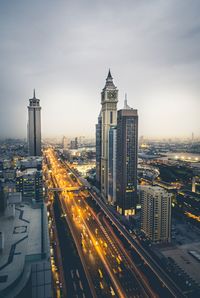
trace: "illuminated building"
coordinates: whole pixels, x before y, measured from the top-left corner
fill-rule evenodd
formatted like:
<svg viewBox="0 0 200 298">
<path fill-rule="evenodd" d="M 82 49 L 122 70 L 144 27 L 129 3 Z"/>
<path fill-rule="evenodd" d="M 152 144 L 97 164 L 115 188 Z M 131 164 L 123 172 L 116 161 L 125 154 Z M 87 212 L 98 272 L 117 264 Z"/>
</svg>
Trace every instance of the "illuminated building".
<svg viewBox="0 0 200 298">
<path fill-rule="evenodd" d="M 116 201 L 116 163 L 117 137 L 117 130 L 116 126 L 110 128 L 109 132 L 108 145 L 109 149 L 108 160 L 108 202 L 113 205 L 115 205 Z"/>
<path fill-rule="evenodd" d="M 33 98 L 31 99 L 29 99 L 28 114 L 28 147 L 29 155 L 32 156 L 40 156 L 41 154 L 41 113 L 40 100 L 35 97 L 35 89 L 34 91 Z"/>
<path fill-rule="evenodd" d="M 113 84 L 113 79 L 109 70 L 108 76 L 107 77 L 105 86 L 101 94 L 102 114 L 102 121 L 101 138 L 102 142 L 100 143 L 102 144 L 101 151 L 101 193 L 103 197 L 107 200 L 108 196 L 108 158 L 109 152 L 108 143 L 109 131 L 110 127 L 117 124 L 117 112 L 118 92 L 117 87 Z"/>
<path fill-rule="evenodd" d="M 125 99 L 124 109 L 118 111 L 117 120 L 117 171 L 116 175 L 117 197 L 117 211 L 121 214 L 127 216 L 134 215 L 137 201 L 137 174 L 138 152 L 138 115 L 137 110 L 130 108 L 127 104 L 127 99 Z"/>
<path fill-rule="evenodd" d="M 38 202 L 43 200 L 43 186 L 42 171 L 40 171 L 34 168 L 30 168 L 20 172 L 22 171 L 17 172 L 16 184 L 16 188 L 17 192 L 21 192 L 22 194 L 23 200 L 29 200 Z"/>
<path fill-rule="evenodd" d="M 101 111 L 98 118 L 98 123 L 96 125 L 96 180 L 98 184 L 99 189 L 100 188 L 101 182 L 101 145 L 102 147 L 101 140 L 101 130 L 102 122 Z"/>
<path fill-rule="evenodd" d="M 160 187 L 156 186 L 141 186 L 141 229 L 146 235 L 150 239 L 155 243 L 164 242 L 170 242 L 171 238 L 171 199 L 172 195 L 165 190 Z"/>
<path fill-rule="evenodd" d="M 197 178 L 193 177 L 192 182 L 192 192 L 196 193 L 194 192 L 196 192 L 196 179 Z"/>
</svg>

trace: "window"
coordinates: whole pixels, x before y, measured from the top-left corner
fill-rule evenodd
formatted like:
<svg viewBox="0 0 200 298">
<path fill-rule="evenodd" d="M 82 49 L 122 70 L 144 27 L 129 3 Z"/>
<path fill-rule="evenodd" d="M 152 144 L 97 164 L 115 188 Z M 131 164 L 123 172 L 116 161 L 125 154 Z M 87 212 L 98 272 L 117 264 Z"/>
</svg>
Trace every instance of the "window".
<svg viewBox="0 0 200 298">
<path fill-rule="evenodd" d="M 114 123 L 113 122 L 113 112 L 111 110 L 110 115 L 110 124 Z"/>
</svg>

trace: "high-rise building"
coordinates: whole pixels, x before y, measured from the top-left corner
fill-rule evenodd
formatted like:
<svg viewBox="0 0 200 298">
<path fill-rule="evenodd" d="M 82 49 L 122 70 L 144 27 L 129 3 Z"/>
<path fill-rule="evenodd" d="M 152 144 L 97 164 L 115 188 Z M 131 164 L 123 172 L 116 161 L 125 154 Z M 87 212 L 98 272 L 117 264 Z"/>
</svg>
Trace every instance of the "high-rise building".
<svg viewBox="0 0 200 298">
<path fill-rule="evenodd" d="M 43 182 L 42 171 L 38 170 L 35 168 L 29 168 L 25 170 L 17 172 L 16 184 L 16 188 L 17 192 L 21 192 L 22 194 L 23 200 L 27 200 L 39 202 L 43 200 Z"/>
<path fill-rule="evenodd" d="M 155 243 L 164 242 L 170 242 L 171 238 L 171 197 L 172 195 L 162 188 L 157 186 L 141 186 L 141 229 L 146 235 L 150 239 Z"/>
<path fill-rule="evenodd" d="M 101 111 L 98 118 L 98 123 L 96 125 L 96 179 L 99 189 L 101 185 L 101 132 L 102 122 Z"/>
<path fill-rule="evenodd" d="M 107 200 L 108 196 L 108 156 L 109 152 L 108 143 L 109 131 L 110 127 L 117 124 L 117 112 L 118 92 L 117 87 L 114 85 L 110 70 L 107 77 L 105 86 L 102 91 L 101 95 L 102 115 L 101 142 L 101 193 L 105 200 Z"/>
<path fill-rule="evenodd" d="M 124 109 L 118 111 L 117 120 L 117 165 L 116 180 L 117 202 L 117 211 L 121 214 L 127 216 L 135 215 L 135 211 L 137 202 L 137 172 L 138 150 L 138 115 L 137 110 L 130 108 L 127 104 L 127 99 L 125 99 Z"/>
<path fill-rule="evenodd" d="M 41 154 L 41 113 L 40 100 L 36 98 L 35 94 L 35 90 L 34 89 L 33 98 L 31 99 L 29 99 L 28 114 L 28 147 L 29 155 L 32 156 L 40 156 Z"/>
<path fill-rule="evenodd" d="M 62 142 L 63 148 L 64 149 L 68 149 L 69 145 L 69 141 L 67 137 L 63 136 Z"/>
<path fill-rule="evenodd" d="M 116 160 L 117 148 L 117 128 L 118 127 L 114 126 L 109 129 L 108 148 L 109 146 L 108 163 L 108 203 L 112 205 L 115 205 L 116 203 L 116 164 L 117 158 Z"/>
</svg>

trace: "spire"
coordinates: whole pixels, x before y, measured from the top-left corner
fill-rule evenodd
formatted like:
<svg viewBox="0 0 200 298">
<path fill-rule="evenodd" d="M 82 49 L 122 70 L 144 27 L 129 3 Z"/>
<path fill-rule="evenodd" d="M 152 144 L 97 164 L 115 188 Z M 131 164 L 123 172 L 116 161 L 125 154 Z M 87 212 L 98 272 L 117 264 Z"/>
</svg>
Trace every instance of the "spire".
<svg viewBox="0 0 200 298">
<path fill-rule="evenodd" d="M 110 69 L 109 68 L 108 74 L 106 79 L 106 83 L 105 86 L 103 90 L 110 89 L 111 90 L 115 90 L 116 88 L 116 87 L 113 82 L 113 77 L 112 77 Z"/>
<path fill-rule="evenodd" d="M 126 110 L 127 105 L 128 107 L 127 100 L 127 93 L 125 93 L 124 107 Z"/>
<path fill-rule="evenodd" d="M 127 93 L 125 93 L 124 107 L 124 109 L 133 109 L 128 105 L 127 100 Z"/>
<path fill-rule="evenodd" d="M 35 89 L 34 87 L 33 94 L 33 98 L 37 98 L 35 96 Z"/>
<path fill-rule="evenodd" d="M 107 75 L 107 80 L 112 80 L 113 79 L 111 73 L 110 69 L 109 68 L 108 77 Z"/>
</svg>

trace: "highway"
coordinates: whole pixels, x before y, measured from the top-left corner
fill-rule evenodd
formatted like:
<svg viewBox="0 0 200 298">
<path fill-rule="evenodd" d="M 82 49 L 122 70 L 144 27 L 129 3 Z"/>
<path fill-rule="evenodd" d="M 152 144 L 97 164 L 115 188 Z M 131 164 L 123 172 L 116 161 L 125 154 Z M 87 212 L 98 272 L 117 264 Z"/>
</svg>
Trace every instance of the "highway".
<svg viewBox="0 0 200 298">
<path fill-rule="evenodd" d="M 152 257 L 148 252 L 141 244 L 138 240 L 136 236 L 137 235 L 131 235 L 127 230 L 112 213 L 103 200 L 93 189 L 90 189 L 89 192 L 92 197 L 97 203 L 100 207 L 103 212 L 114 226 L 115 226 L 120 235 L 124 235 L 123 236 L 129 244 L 132 249 L 138 254 L 145 264 L 145 265 L 149 267 L 150 271 L 149 270 L 150 274 L 155 275 L 155 280 L 157 279 L 158 283 L 159 283 L 156 287 L 160 286 L 161 284 L 166 290 L 165 297 L 186 297 L 182 291 L 180 289 L 165 271 Z M 68 169 L 72 171 L 74 175 L 77 175 L 75 171 L 68 165 L 70 164 L 66 164 L 68 168 Z"/>
<path fill-rule="evenodd" d="M 51 173 L 52 179 L 56 187 L 66 189 L 66 191 L 59 192 L 59 196 L 63 211 L 63 214 L 71 231 L 87 276 L 90 287 L 94 297 L 156 297 L 157 295 L 152 290 L 146 279 L 139 280 L 137 275 L 142 273 L 135 273 L 127 258 L 127 256 L 116 240 L 103 225 L 103 220 L 96 211 L 91 208 L 87 201 L 87 196 L 86 191 L 82 191 L 77 194 L 73 192 L 68 192 L 66 187 L 76 186 L 76 184 L 71 177 L 70 173 L 66 170 L 53 151 L 54 150 L 47 150 L 46 152 L 48 160 L 51 165 Z"/>
<path fill-rule="evenodd" d="M 127 231 L 113 215 L 104 203 L 93 190 L 80 190 L 79 192 L 69 191 L 70 188 L 80 186 L 80 182 L 73 171 L 59 159 L 56 153 L 53 149 L 47 149 L 44 154 L 51 169 L 51 178 L 54 186 L 59 189 L 63 189 L 59 193 L 59 197 L 66 223 L 69 227 L 76 245 L 93 297 L 161 297 L 184 297 L 165 275 L 163 271 L 140 245 Z M 77 294 L 78 297 L 84 297 L 88 293 L 81 295 Z M 127 243 L 123 243 L 125 238 Z M 121 239 L 122 235 L 124 239 Z"/>
</svg>

